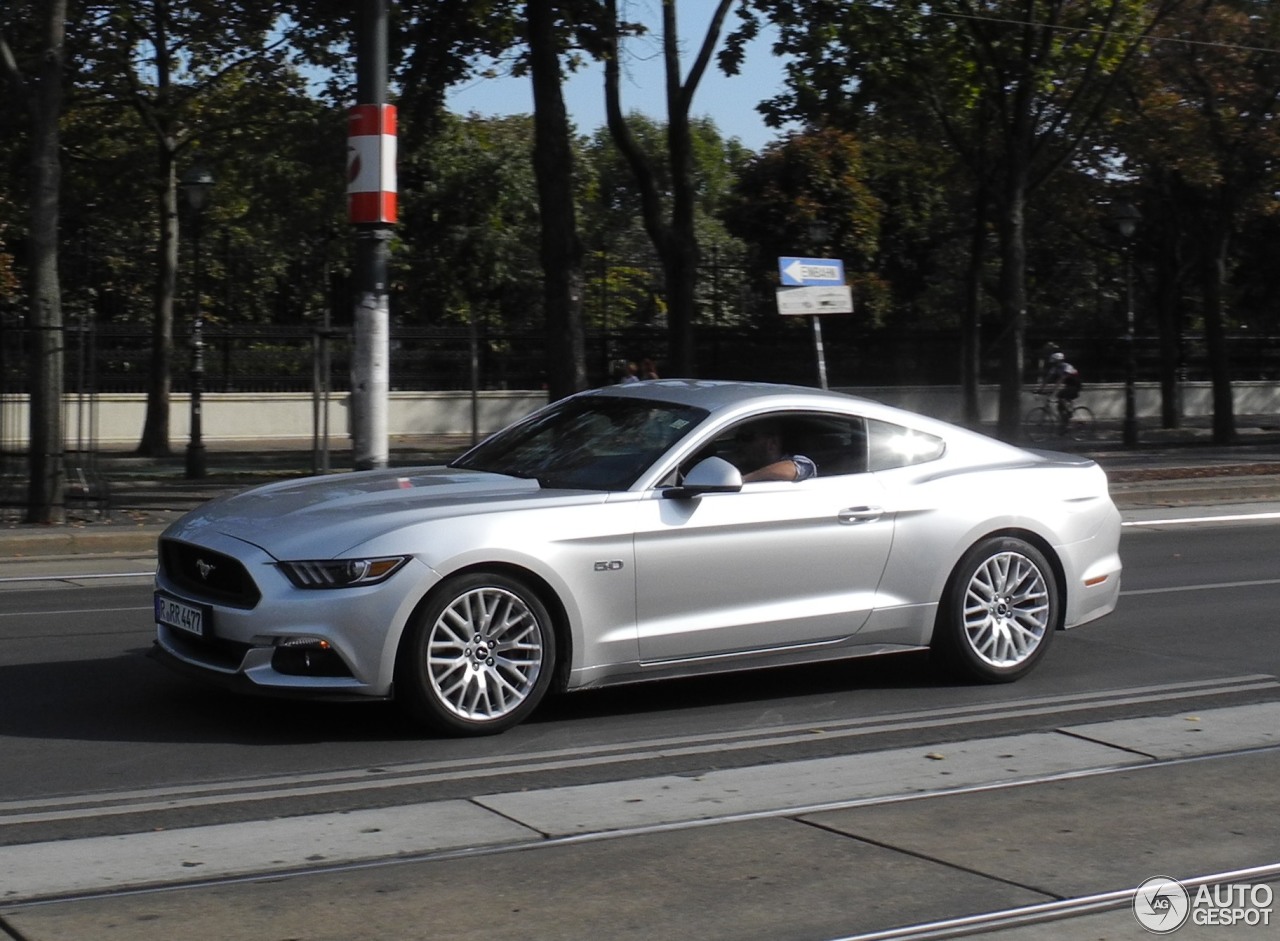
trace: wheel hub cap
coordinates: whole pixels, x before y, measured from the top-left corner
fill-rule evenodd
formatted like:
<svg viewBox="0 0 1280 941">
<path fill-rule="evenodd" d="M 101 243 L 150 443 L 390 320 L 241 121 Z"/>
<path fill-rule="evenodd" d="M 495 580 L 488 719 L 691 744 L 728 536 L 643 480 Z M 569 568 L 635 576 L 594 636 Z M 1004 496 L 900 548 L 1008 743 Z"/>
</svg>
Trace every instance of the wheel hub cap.
<svg viewBox="0 0 1280 941">
<path fill-rule="evenodd" d="M 427 665 L 431 685 L 441 704 L 460 717 L 475 721 L 494 720 L 509 714 L 528 698 L 541 672 L 543 651 L 538 621 L 526 603 L 516 594 L 496 587 L 475 589 L 459 596 L 442 612 L 428 634 Z"/>
<path fill-rule="evenodd" d="M 475 666 L 486 664 L 492 665 L 493 661 L 491 657 L 491 648 L 479 634 L 474 639 L 475 648 L 467 648 L 466 655 L 471 657 Z"/>
<path fill-rule="evenodd" d="M 966 638 L 973 652 L 986 663 L 999 667 L 1017 666 L 1035 653 L 1049 627 L 1049 590 L 1043 574 L 1031 559 L 1015 551 L 995 554 L 976 569 L 967 588 L 964 617 Z"/>
</svg>

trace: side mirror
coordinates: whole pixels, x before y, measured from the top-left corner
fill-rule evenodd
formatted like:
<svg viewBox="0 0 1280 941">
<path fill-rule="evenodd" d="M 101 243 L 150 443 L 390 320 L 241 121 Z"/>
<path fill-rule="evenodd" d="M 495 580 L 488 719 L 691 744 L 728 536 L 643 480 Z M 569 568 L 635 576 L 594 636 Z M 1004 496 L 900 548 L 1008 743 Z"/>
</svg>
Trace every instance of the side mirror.
<svg viewBox="0 0 1280 941">
<path fill-rule="evenodd" d="M 704 459 L 694 466 L 685 477 L 681 485 L 663 490 L 663 496 L 670 499 L 691 499 L 706 493 L 737 492 L 741 490 L 743 482 L 740 471 L 732 464 L 722 458 L 713 456 Z"/>
</svg>

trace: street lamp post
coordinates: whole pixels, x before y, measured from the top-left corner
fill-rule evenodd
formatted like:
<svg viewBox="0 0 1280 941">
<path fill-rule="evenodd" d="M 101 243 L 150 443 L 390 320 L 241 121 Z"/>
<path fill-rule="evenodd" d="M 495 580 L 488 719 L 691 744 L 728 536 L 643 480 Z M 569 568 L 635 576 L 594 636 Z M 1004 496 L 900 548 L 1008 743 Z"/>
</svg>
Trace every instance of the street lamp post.
<svg viewBox="0 0 1280 941">
<path fill-rule="evenodd" d="M 1127 446 L 1136 445 L 1138 440 L 1136 410 L 1135 317 L 1133 299 L 1133 240 L 1142 216 L 1135 206 L 1127 202 L 1114 203 L 1108 217 L 1108 224 L 1119 236 L 1123 244 L 1125 267 L 1126 326 L 1125 341 L 1125 390 L 1124 403 L 1125 409 L 1122 430 L 1123 443 Z"/>
<path fill-rule="evenodd" d="M 186 203 L 191 212 L 193 232 L 193 257 L 194 263 L 192 328 L 191 339 L 192 353 L 190 375 L 190 437 L 186 453 L 185 476 L 190 479 L 203 478 L 206 474 L 206 459 L 202 433 L 202 402 L 204 363 L 203 323 L 201 294 L 202 286 L 202 260 L 201 241 L 204 212 L 211 196 L 214 180 L 212 173 L 206 168 L 197 166 L 189 169 L 183 176 L 180 186 Z"/>
</svg>

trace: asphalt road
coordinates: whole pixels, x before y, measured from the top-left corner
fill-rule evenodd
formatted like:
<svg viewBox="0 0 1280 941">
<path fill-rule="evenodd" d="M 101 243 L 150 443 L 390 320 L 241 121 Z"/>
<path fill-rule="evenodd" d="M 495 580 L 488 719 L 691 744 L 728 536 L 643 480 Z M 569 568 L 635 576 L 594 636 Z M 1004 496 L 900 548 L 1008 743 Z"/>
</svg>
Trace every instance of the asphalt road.
<svg viewBox="0 0 1280 941">
<path fill-rule="evenodd" d="M 943 937 L 901 927 L 966 918 L 967 931 L 1015 938 L 1144 937 L 1125 893 L 1155 874 L 1275 886 L 1280 864 L 1280 802 L 1273 783 L 1280 768 L 1280 647 L 1273 642 L 1280 537 L 1273 505 L 1217 506 L 1215 523 L 1191 506 L 1127 511 L 1125 591 L 1114 615 L 1061 636 L 1034 674 L 1008 687 L 949 686 L 913 656 L 573 695 L 547 703 L 534 720 L 498 738 L 471 741 L 425 740 L 388 705 L 341 706 L 250 701 L 192 687 L 141 656 L 151 639 L 147 559 L 33 561 L 0 587 L 0 928 L 15 939 L 164 938 L 744 938 Z M 1177 937 L 1274 937 L 1275 926 L 1187 924 Z"/>
</svg>

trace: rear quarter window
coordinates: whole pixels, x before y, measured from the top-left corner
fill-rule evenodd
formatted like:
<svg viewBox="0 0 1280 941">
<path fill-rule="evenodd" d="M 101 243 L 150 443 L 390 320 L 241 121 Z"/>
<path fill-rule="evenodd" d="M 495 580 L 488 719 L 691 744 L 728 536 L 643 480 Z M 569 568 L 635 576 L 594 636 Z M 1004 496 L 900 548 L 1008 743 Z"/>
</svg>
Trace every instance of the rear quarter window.
<svg viewBox="0 0 1280 941">
<path fill-rule="evenodd" d="M 875 420 L 867 420 L 868 448 L 868 470 L 879 471 L 925 463 L 939 459 L 945 451 L 945 441 L 940 437 L 886 422 Z"/>
</svg>

